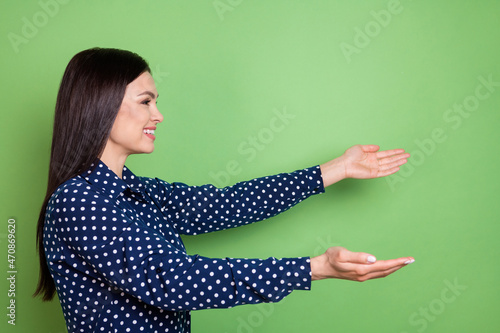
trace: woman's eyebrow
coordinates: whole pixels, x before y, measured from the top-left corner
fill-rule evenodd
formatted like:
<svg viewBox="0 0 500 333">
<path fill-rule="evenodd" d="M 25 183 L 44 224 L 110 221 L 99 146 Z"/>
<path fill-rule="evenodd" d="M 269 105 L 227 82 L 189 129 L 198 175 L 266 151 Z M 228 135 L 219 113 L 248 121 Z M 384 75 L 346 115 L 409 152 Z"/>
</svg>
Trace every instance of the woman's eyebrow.
<svg viewBox="0 0 500 333">
<path fill-rule="evenodd" d="M 155 99 L 156 97 L 156 100 L 159 96 L 159 93 L 155 98 L 155 94 L 153 92 L 149 91 L 146 91 L 141 93 L 137 96 L 148 95 L 152 98 Z"/>
</svg>

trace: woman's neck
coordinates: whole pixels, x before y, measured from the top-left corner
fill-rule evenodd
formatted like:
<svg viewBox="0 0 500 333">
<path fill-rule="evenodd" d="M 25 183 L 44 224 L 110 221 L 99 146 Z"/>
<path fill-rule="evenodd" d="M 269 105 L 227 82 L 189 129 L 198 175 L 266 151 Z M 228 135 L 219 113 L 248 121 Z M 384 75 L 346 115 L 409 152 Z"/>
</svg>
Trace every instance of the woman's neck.
<svg viewBox="0 0 500 333">
<path fill-rule="evenodd" d="M 100 160 L 120 178 L 122 178 L 122 174 L 126 159 L 129 155 L 120 155 L 114 154 L 110 151 L 106 149 L 105 149 L 102 154 L 100 158 Z"/>
</svg>

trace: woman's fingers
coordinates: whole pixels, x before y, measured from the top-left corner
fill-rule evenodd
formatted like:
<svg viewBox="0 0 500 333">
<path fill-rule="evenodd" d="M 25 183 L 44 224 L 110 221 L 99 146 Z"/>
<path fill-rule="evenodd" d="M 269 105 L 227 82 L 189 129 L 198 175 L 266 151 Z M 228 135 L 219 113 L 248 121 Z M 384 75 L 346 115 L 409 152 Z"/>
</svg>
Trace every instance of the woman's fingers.
<svg viewBox="0 0 500 333">
<path fill-rule="evenodd" d="M 384 170 L 379 170 L 377 174 L 377 177 L 383 177 L 391 175 L 395 173 L 400 170 L 399 167 L 395 167 L 390 169 Z"/>
<path fill-rule="evenodd" d="M 376 270 L 372 271 L 364 276 L 368 279 L 381 278 L 389 275 L 411 263 L 415 262 L 415 259 L 411 257 L 407 257 L 405 258 L 401 258 L 390 260 L 385 261 L 382 265 L 376 268 Z"/>
<path fill-rule="evenodd" d="M 376 153 L 376 157 L 379 159 L 381 159 L 395 155 L 400 154 L 402 154 L 406 151 L 403 149 L 393 149 L 391 150 L 381 151 Z M 409 154 L 408 155 L 409 157 Z"/>
<path fill-rule="evenodd" d="M 372 279 L 382 278 L 387 276 L 391 274 L 404 267 L 404 264 L 403 266 L 399 266 L 393 267 L 389 269 L 381 271 L 371 272 L 363 276 L 360 276 L 357 281 L 361 282 L 366 281 Z"/>
<path fill-rule="evenodd" d="M 393 150 L 392 152 L 397 151 L 403 151 L 403 152 L 399 153 L 395 155 L 391 154 L 389 156 L 382 158 L 378 160 L 378 164 L 379 164 L 377 177 L 382 177 L 390 175 L 395 173 L 399 171 L 399 167 L 407 163 L 407 158 L 409 158 L 411 154 L 405 153 L 402 149 L 400 150 Z M 391 152 L 392 151 L 386 151 L 381 153 Z"/>
<path fill-rule="evenodd" d="M 361 252 L 352 252 L 344 248 L 338 247 L 337 246 L 338 254 L 338 259 L 339 263 L 349 263 L 366 264 L 370 264 L 376 262 L 376 258 L 372 255 L 367 253 Z"/>
<path fill-rule="evenodd" d="M 402 154 L 392 155 L 388 157 L 382 158 L 381 158 L 377 161 L 379 161 L 379 165 L 389 165 L 394 164 L 401 161 L 401 160 L 405 160 L 410 157 L 410 154 L 408 153 L 400 153 Z"/>
<path fill-rule="evenodd" d="M 381 148 L 377 145 L 361 145 L 361 148 L 363 152 L 375 152 L 379 150 Z"/>
<path fill-rule="evenodd" d="M 408 162 L 406 158 L 401 158 L 390 163 L 382 164 L 380 164 L 379 169 L 381 171 L 383 171 L 391 169 L 396 168 Z"/>
<path fill-rule="evenodd" d="M 380 260 L 369 266 L 370 271 L 373 272 L 381 272 L 392 269 L 398 267 L 403 267 L 408 264 L 415 261 L 412 257 L 404 257 L 400 258 L 387 260 Z"/>
<path fill-rule="evenodd" d="M 365 281 L 371 279 L 384 277 L 398 270 L 408 264 L 414 262 L 413 257 L 405 257 L 394 259 L 377 261 L 373 255 L 362 252 L 351 252 L 343 248 L 338 247 L 336 248 L 332 248 L 333 259 L 335 262 L 336 270 L 339 276 L 337 277 L 357 281 Z"/>
<path fill-rule="evenodd" d="M 401 258 L 388 260 L 381 260 L 374 263 L 370 265 L 362 265 L 351 263 L 349 267 L 344 267 L 353 271 L 358 277 L 357 281 L 362 281 L 370 279 L 384 277 L 394 272 L 407 265 L 407 263 L 414 262 L 414 259 L 410 257 Z"/>
</svg>

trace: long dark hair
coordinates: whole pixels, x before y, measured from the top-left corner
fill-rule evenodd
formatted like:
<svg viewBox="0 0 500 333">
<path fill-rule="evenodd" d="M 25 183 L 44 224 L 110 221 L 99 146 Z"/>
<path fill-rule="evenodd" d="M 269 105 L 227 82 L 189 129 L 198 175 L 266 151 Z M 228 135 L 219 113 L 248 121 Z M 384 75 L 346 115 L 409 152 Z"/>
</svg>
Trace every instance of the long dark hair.
<svg viewBox="0 0 500 333">
<path fill-rule="evenodd" d="M 51 300 L 55 293 L 55 284 L 50 274 L 45 255 L 43 238 L 44 224 L 47 204 L 53 192 L 63 183 L 90 168 L 102 154 L 117 113 L 124 97 L 126 86 L 134 80 L 144 72 L 151 72 L 148 63 L 137 54 L 123 50 L 104 48 L 92 48 L 76 54 L 70 61 L 66 69 L 61 82 L 56 102 L 47 190 L 38 220 L 36 238 L 40 264 L 40 272 L 38 284 L 34 296 L 41 295 L 43 301 Z"/>
</svg>

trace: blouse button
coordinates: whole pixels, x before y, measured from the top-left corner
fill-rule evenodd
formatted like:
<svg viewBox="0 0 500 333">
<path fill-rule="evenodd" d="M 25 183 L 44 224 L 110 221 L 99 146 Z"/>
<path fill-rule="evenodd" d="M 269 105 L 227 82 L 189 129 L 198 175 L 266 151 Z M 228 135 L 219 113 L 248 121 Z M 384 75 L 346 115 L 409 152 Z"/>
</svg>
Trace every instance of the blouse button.
<svg viewBox="0 0 500 333">
<path fill-rule="evenodd" d="M 161 273 L 162 269 L 161 268 L 157 268 L 156 271 L 157 274 Z"/>
</svg>

